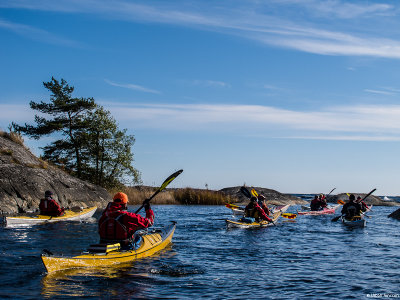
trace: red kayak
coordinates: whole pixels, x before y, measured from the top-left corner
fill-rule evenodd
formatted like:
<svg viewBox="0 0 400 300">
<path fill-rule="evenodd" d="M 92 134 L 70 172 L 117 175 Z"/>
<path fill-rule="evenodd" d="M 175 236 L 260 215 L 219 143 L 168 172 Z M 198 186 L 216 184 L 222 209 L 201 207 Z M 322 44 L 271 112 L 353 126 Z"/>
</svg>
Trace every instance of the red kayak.
<svg viewBox="0 0 400 300">
<path fill-rule="evenodd" d="M 301 215 L 321 215 L 330 214 L 334 214 L 336 210 L 339 206 L 342 206 L 339 204 L 332 207 L 329 207 L 322 210 L 316 211 L 298 211 L 298 214 Z"/>
</svg>

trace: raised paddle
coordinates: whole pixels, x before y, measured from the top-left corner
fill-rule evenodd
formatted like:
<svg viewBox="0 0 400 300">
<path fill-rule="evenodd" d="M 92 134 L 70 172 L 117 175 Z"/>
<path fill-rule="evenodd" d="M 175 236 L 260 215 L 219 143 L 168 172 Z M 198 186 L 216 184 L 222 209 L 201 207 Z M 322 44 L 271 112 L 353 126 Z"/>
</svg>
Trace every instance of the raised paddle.
<svg viewBox="0 0 400 300">
<path fill-rule="evenodd" d="M 182 169 L 178 171 L 169 176 L 163 183 L 150 198 L 146 199 L 141 206 L 135 213 L 136 214 L 144 207 L 146 203 L 150 202 L 156 195 L 164 189 L 178 176 L 184 171 Z"/>
<path fill-rule="evenodd" d="M 333 188 L 326 196 L 326 197 L 330 195 L 336 188 Z"/>
<path fill-rule="evenodd" d="M 373 193 L 376 189 L 376 188 L 374 189 L 367 194 L 361 201 L 365 200 L 365 199 Z M 336 222 L 342 215 L 340 215 L 336 217 L 331 220 L 332 222 Z"/>
<path fill-rule="evenodd" d="M 240 189 L 240 190 L 247 198 L 251 198 L 252 196 L 248 189 L 246 187 L 242 186 Z"/>
</svg>

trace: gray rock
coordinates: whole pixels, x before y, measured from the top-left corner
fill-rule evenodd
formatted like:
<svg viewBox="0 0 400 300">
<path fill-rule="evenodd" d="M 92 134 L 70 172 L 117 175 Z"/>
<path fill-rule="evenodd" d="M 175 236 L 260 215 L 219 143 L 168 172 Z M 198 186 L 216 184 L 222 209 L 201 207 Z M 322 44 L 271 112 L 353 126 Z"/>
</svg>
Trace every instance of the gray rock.
<svg viewBox="0 0 400 300">
<path fill-rule="evenodd" d="M 302 204 L 308 204 L 308 202 L 298 197 L 286 194 L 283 194 L 271 189 L 264 188 L 258 187 L 253 187 L 257 192 L 257 193 L 265 196 L 268 204 L 275 205 L 284 205 L 289 204 L 293 205 Z M 235 204 L 240 205 L 246 205 L 249 201 L 249 199 L 243 195 L 240 191 L 241 186 L 237 186 L 235 187 L 230 187 L 221 189 L 220 191 L 236 199 Z M 250 192 L 252 188 L 248 187 L 248 189 Z"/>
<path fill-rule="evenodd" d="M 110 194 L 103 188 L 89 183 L 76 178 L 38 158 L 34 155 L 24 146 L 15 142 L 8 138 L 0 135 L 0 195 L 1 211 L 8 213 L 13 213 L 18 212 L 18 206 L 26 211 L 36 210 L 46 190 L 50 190 L 54 193 L 54 197 L 62 206 L 66 207 L 81 206 L 85 207 L 92 206 L 104 207 L 111 199 Z"/>
<path fill-rule="evenodd" d="M 399 220 L 400 220 L 400 208 L 398 209 L 390 214 L 389 216 L 388 214 L 388 217 L 393 218 Z"/>
</svg>

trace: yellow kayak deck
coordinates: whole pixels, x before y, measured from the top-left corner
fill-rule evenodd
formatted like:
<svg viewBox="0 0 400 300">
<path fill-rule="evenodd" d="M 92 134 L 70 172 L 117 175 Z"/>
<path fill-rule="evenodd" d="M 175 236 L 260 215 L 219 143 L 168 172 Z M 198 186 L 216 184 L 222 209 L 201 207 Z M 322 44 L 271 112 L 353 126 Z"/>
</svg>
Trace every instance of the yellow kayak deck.
<svg viewBox="0 0 400 300">
<path fill-rule="evenodd" d="M 41 256 L 42 261 L 48 273 L 71 268 L 94 267 L 101 267 L 128 262 L 141 258 L 150 256 L 166 247 L 171 242 L 176 226 L 176 221 L 172 224 L 163 229 L 157 229 L 149 230 L 149 233 L 141 235 L 143 240 L 139 248 L 134 250 L 118 250 L 100 253 L 83 252 L 81 255 L 75 256 L 58 256 L 43 254 Z"/>
</svg>

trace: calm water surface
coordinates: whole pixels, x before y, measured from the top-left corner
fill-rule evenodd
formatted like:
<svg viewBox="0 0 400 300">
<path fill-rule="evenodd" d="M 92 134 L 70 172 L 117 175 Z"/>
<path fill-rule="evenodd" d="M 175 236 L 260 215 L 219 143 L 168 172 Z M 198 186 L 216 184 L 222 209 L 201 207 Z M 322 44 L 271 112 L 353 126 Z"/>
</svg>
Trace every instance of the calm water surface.
<svg viewBox="0 0 400 300">
<path fill-rule="evenodd" d="M 338 222 L 331 222 L 332 216 L 298 216 L 294 223 L 282 218 L 278 226 L 258 229 L 227 229 L 224 220 L 232 216 L 226 207 L 212 206 L 153 206 L 156 216 L 156 226 L 161 226 L 171 220 L 178 221 L 172 245 L 158 255 L 114 268 L 69 270 L 47 275 L 40 259 L 41 249 L 48 249 L 57 254 L 77 254 L 91 243 L 97 243 L 97 224 L 95 218 L 84 223 L 74 222 L 56 223 L 24 228 L 0 228 L 0 261 L 2 268 L 0 284 L 0 298 L 36 299 L 47 298 L 67 299 L 72 298 L 139 299 L 159 298 L 172 299 L 206 298 L 217 299 L 245 299 L 249 298 L 276 299 L 369 299 L 371 294 L 385 294 L 400 297 L 400 221 L 390 219 L 386 216 L 397 208 L 390 207 L 374 207 L 366 228 L 350 230 Z M 287 212 L 295 212 L 296 205 Z"/>
</svg>

